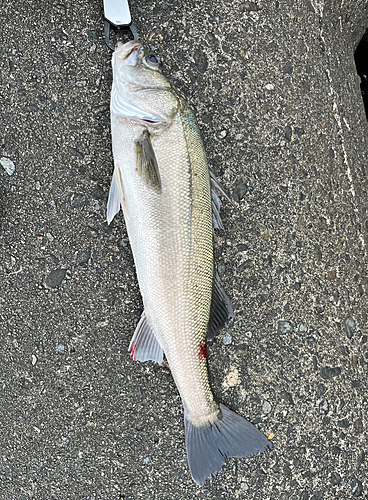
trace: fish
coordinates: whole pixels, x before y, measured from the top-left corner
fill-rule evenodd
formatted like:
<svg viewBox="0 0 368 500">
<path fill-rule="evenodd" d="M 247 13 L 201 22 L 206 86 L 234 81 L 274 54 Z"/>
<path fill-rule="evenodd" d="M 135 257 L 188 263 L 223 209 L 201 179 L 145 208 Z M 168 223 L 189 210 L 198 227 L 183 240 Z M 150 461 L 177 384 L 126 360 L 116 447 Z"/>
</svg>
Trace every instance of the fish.
<svg viewBox="0 0 368 500">
<path fill-rule="evenodd" d="M 228 457 L 248 457 L 272 448 L 271 442 L 253 425 L 241 416 L 215 400 L 209 383 L 207 359 L 207 340 L 212 340 L 219 330 L 233 318 L 233 310 L 215 269 L 213 243 L 214 227 L 222 228 L 219 197 L 223 189 L 209 168 L 202 138 L 194 113 L 185 99 L 163 74 L 159 57 L 147 52 L 139 41 L 131 41 L 124 44 L 119 42 L 112 57 L 113 77 L 110 111 L 114 168 L 107 205 L 108 224 L 122 208 L 131 247 L 144 308 L 128 348 L 135 360 L 162 363 L 165 355 L 184 407 L 185 440 L 189 469 L 194 482 L 202 486 L 206 479 L 220 471 Z"/>
</svg>

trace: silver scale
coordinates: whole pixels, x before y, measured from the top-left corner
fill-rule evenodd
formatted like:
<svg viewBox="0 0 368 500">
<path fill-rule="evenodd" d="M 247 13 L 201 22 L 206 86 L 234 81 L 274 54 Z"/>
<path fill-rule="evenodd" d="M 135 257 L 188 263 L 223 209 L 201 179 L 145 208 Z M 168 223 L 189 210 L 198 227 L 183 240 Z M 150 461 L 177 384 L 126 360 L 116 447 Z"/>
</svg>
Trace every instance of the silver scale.
<svg viewBox="0 0 368 500">
<path fill-rule="evenodd" d="M 132 22 L 128 1 L 129 0 L 104 0 L 104 16 L 105 20 L 104 27 L 105 41 L 107 45 L 111 50 L 115 50 L 115 46 L 110 42 L 110 30 L 112 29 L 118 32 L 130 32 L 135 40 L 139 39 L 138 34 Z"/>
</svg>

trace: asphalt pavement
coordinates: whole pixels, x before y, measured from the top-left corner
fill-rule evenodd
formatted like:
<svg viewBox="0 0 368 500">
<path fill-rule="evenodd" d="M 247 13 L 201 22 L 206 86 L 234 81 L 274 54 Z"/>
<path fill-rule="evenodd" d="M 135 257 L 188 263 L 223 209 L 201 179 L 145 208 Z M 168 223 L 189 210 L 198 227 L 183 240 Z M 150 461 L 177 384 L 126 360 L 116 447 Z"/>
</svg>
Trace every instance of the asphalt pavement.
<svg viewBox="0 0 368 500">
<path fill-rule="evenodd" d="M 104 43 L 102 1 L 23 2 L 0 0 L 0 146 L 0 500 L 167 500 L 201 499 L 306 500 L 368 498 L 367 460 L 368 350 L 367 312 L 368 274 L 368 129 L 353 59 L 354 49 L 368 25 L 368 1 L 351 4 L 312 0 L 256 2 L 198 1 L 131 2 L 132 17 L 142 40 L 162 58 L 165 75 L 180 89 L 196 112 L 211 166 L 243 215 L 225 203 L 222 219 L 227 233 L 216 235 L 216 260 L 221 279 L 234 307 L 235 318 L 208 349 L 211 383 L 217 399 L 248 419 L 272 440 L 274 451 L 250 459 L 229 459 L 221 472 L 200 488 L 191 479 L 186 460 L 182 404 L 166 362 L 160 365 L 133 362 L 127 348 L 143 308 L 122 214 L 106 225 L 106 202 L 113 169 L 109 115 L 109 102 L 112 79 L 111 52 Z"/>
</svg>

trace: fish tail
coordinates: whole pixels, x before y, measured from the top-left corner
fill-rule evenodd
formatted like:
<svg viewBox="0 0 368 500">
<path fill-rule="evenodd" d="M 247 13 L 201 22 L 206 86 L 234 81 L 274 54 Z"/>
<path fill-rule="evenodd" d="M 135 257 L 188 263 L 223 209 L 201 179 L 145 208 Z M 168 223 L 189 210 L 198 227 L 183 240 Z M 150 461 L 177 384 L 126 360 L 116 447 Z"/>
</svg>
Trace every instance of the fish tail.
<svg viewBox="0 0 368 500">
<path fill-rule="evenodd" d="M 193 480 L 199 485 L 203 485 L 206 478 L 220 471 L 227 458 L 234 457 L 248 457 L 272 448 L 271 442 L 252 424 L 236 413 L 230 410 L 224 405 L 220 404 L 220 408 L 218 419 L 213 422 L 202 425 L 195 425 L 185 414 L 185 434 L 187 454 L 189 467 Z"/>
</svg>

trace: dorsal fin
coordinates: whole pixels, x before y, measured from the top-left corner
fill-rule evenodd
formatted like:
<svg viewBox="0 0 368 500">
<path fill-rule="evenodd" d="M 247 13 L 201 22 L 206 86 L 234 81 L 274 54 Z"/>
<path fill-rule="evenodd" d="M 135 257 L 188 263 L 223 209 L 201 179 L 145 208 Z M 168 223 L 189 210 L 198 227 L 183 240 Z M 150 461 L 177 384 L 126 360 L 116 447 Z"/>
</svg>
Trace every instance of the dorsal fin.
<svg viewBox="0 0 368 500">
<path fill-rule="evenodd" d="M 227 325 L 234 316 L 233 309 L 226 293 L 222 287 L 218 273 L 215 271 L 213 286 L 209 321 L 207 331 L 207 342 L 212 344 L 214 338 L 223 327 Z"/>
<path fill-rule="evenodd" d="M 230 198 L 226 193 L 223 187 L 216 177 L 211 168 L 209 168 L 211 189 L 212 207 L 213 227 L 216 229 L 220 229 L 225 231 L 222 222 L 220 214 L 220 209 L 222 205 L 220 200 L 219 195 L 223 195 L 235 209 L 239 214 L 241 218 L 243 218 L 242 214 L 234 204 Z"/>
</svg>

